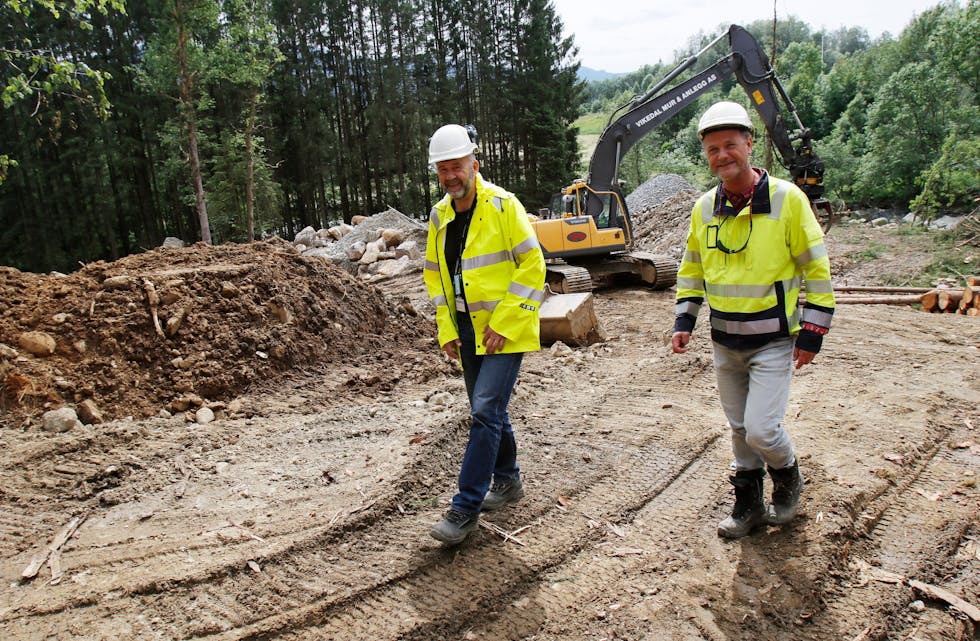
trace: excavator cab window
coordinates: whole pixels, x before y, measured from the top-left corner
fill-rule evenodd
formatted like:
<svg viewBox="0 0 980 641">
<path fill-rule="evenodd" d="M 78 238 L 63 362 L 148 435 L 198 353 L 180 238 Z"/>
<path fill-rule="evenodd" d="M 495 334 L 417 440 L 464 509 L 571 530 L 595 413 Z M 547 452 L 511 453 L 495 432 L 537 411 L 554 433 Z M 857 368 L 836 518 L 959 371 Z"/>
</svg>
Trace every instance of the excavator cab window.
<svg viewBox="0 0 980 641">
<path fill-rule="evenodd" d="M 599 228 L 607 228 L 609 225 L 610 217 L 615 212 L 611 211 L 615 208 L 615 199 L 611 198 L 611 194 L 606 193 L 599 195 L 600 200 L 602 203 L 602 210 L 596 214 L 595 218 L 596 226 Z"/>
</svg>

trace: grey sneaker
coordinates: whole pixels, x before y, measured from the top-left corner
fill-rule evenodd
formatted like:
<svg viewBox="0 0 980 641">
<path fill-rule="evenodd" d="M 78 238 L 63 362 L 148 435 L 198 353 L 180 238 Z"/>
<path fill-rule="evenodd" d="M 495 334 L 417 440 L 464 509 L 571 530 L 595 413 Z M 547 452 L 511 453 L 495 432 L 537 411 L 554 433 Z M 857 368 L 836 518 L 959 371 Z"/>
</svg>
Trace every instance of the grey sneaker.
<svg viewBox="0 0 980 641">
<path fill-rule="evenodd" d="M 468 514 L 452 509 L 446 513 L 444 519 L 433 526 L 430 533 L 433 538 L 450 545 L 455 545 L 461 543 L 469 533 L 479 526 L 479 514 Z"/>
<path fill-rule="evenodd" d="M 512 503 L 516 502 L 525 495 L 521 478 L 518 476 L 512 479 L 496 480 L 486 495 L 482 504 L 482 511 L 490 511 L 498 509 Z"/>
</svg>

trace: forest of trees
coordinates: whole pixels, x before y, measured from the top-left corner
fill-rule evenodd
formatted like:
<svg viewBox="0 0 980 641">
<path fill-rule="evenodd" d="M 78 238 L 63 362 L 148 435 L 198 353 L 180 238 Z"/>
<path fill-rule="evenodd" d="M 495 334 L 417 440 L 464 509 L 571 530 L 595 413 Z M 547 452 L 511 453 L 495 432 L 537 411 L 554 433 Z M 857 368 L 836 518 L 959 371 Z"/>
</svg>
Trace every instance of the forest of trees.
<svg viewBox="0 0 980 641">
<path fill-rule="evenodd" d="M 768 51 L 776 50 L 774 69 L 797 107 L 801 122 L 813 132 L 815 150 L 825 162 L 827 194 L 839 209 L 868 206 L 913 210 L 926 219 L 945 212 L 970 212 L 980 203 L 980 1 L 968 0 L 965 6 L 947 0 L 915 16 L 897 37 L 886 35 L 873 43 L 864 28 L 842 28 L 835 31 L 812 31 L 804 22 L 791 18 L 778 20 L 774 30 L 771 20 L 744 25 Z M 749 107 L 749 99 L 733 78 L 711 91 L 643 139 L 625 156 L 621 173 L 628 191 L 657 173 L 679 173 L 701 188 L 712 182 L 695 135 L 698 116 L 714 101 L 728 98 Z M 655 84 L 674 67 L 674 63 L 643 67 L 634 73 L 588 85 L 583 111 L 605 115 Z M 678 61 L 696 53 L 725 28 L 722 24 L 715 33 L 694 34 L 687 48 L 677 54 Z M 690 74 L 709 66 L 728 52 L 722 43 L 703 55 Z M 765 130 L 758 124 L 754 163 L 765 165 Z M 771 162 L 773 174 L 781 175 L 776 159 Z"/>
<path fill-rule="evenodd" d="M 148 0 L 123 4 L 123 0 L 0 0 L 0 86 L 3 90 L 0 129 L 0 264 L 31 271 L 76 270 L 79 261 L 111 259 L 158 245 L 167 236 L 212 242 L 242 241 L 274 233 L 289 238 L 304 226 L 324 227 L 359 214 L 373 215 L 390 207 L 421 218 L 440 194 L 427 164 L 427 137 L 447 121 L 477 125 L 486 176 L 535 203 L 576 175 L 579 153 L 573 123 L 582 101 L 574 50 L 550 2 L 543 0 L 493 0 L 469 6 L 450 0 Z"/>
<path fill-rule="evenodd" d="M 481 160 L 488 178 L 516 192 L 532 211 L 583 171 L 574 123 L 583 112 L 608 113 L 661 78 L 673 65 L 650 66 L 616 79 L 586 84 L 577 79 L 577 52 L 549 0 L 492 0 L 472 6 L 446 0 L 97 0 L 0 0 L 0 264 L 31 271 L 74 270 L 80 262 L 113 258 L 159 245 L 166 235 L 189 241 L 239 242 L 276 233 L 289 238 L 307 224 L 318 227 L 391 208 L 422 218 L 439 194 L 425 154 L 428 136 L 445 122 L 474 123 L 480 131 Z M 817 32 L 795 19 L 778 20 L 775 30 L 775 66 L 827 166 L 828 195 L 840 204 L 915 208 L 924 215 L 975 208 L 980 189 L 980 0 L 944 1 L 913 19 L 900 35 L 872 41 L 861 27 Z M 659 172 L 679 173 L 701 187 L 709 180 L 694 133 L 696 117 L 708 102 L 724 97 L 749 104 L 739 86 L 730 80 L 641 141 L 623 160 L 627 190 Z M 745 25 L 770 50 L 774 36 L 771 21 Z M 692 35 L 687 55 L 696 51 L 726 27 Z M 703 67 L 726 53 L 721 46 L 704 57 Z"/>
</svg>

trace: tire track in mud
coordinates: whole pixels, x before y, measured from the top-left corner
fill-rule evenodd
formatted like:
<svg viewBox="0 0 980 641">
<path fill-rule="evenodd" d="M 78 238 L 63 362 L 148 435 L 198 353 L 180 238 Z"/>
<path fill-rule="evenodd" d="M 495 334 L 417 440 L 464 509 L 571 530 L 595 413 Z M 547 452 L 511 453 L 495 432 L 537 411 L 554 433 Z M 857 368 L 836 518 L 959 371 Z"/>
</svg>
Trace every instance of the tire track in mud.
<svg viewBox="0 0 980 641">
<path fill-rule="evenodd" d="M 72 571 L 83 574 L 97 569 L 104 580 L 96 587 L 66 590 L 64 596 L 47 594 L 44 590 L 22 597 L 0 612 L 0 632 L 16 621 L 30 620 L 54 628 L 97 629 L 99 620 L 110 617 L 129 623 L 136 638 L 148 638 L 165 630 L 168 638 L 186 638 L 234 627 L 228 621 L 247 621 L 282 607 L 282 602 L 300 604 L 321 594 L 319 583 L 309 589 L 309 568 L 334 566 L 337 577 L 358 572 L 358 564 L 336 556 L 325 557 L 321 547 L 349 547 L 345 540 L 350 531 L 361 530 L 390 514 L 397 513 L 400 502 L 410 501 L 418 495 L 401 493 L 397 489 L 350 508 L 330 525 L 303 529 L 301 517 L 307 516 L 305 510 L 280 524 L 261 544 L 253 542 L 239 544 L 242 553 L 229 557 L 225 544 L 199 541 L 198 532 L 177 532 L 161 548 L 149 541 L 117 542 L 108 558 L 103 548 L 74 550 L 72 554 Z M 410 462 L 397 486 L 424 473 L 419 469 L 441 459 L 434 454 L 446 448 L 446 442 L 464 432 L 463 417 L 455 416 L 435 431 L 440 435 L 424 442 L 418 456 Z M 247 565 L 249 559 L 270 567 L 269 571 L 257 573 Z M 151 577 L 136 581 L 130 580 L 136 560 L 141 568 L 137 575 Z M 285 568 L 282 579 L 272 579 L 271 568 Z M 328 584 L 328 592 L 350 588 L 342 582 L 338 585 Z M 198 561 L 188 564 L 191 551 L 202 556 Z M 209 563 L 205 554 L 212 551 L 217 560 Z M 193 539 L 179 544 L 180 535 Z M 341 408 L 340 415 L 350 412 L 349 408 Z M 111 599 L 103 599 L 106 593 L 116 595 Z M 369 557 L 377 551 L 367 550 L 364 554 Z M 265 598 L 263 589 L 274 596 Z M 274 595 L 279 593 L 286 595 L 279 600 Z M 289 581 L 291 571 L 296 580 Z M 341 561 L 349 567 L 338 567 Z"/>
<path fill-rule="evenodd" d="M 658 495 L 718 440 L 719 431 L 690 432 L 683 439 L 672 435 L 661 411 L 646 409 L 655 404 L 637 405 L 637 398 L 647 398 L 652 384 L 636 378 L 636 371 L 624 368 L 625 379 L 605 381 L 594 405 L 597 409 L 575 423 L 570 415 L 567 425 L 578 425 L 620 437 L 610 449 L 619 453 L 614 465 L 573 485 L 565 506 L 543 505 L 532 516 L 534 526 L 519 536 L 526 545 L 494 544 L 495 540 L 485 533 L 472 537 L 457 550 L 436 548 L 422 564 L 407 565 L 401 575 L 365 588 L 345 601 L 314 603 L 296 612 L 290 612 L 217 637 L 223 639 L 295 638 L 300 639 L 440 639 L 484 618 L 481 613 L 539 584 L 544 576 L 594 547 L 632 513 Z M 703 486 L 685 489 L 688 499 L 703 493 Z M 664 436 L 673 436 L 678 442 L 669 444 Z M 623 416 L 630 416 L 630 425 L 624 425 Z"/>
<path fill-rule="evenodd" d="M 817 641 L 829 638 L 853 638 L 863 634 L 886 634 L 904 628 L 903 611 L 913 597 L 907 586 L 895 583 L 895 579 L 917 579 L 931 582 L 933 573 L 956 554 L 970 528 L 975 527 L 980 508 L 976 500 L 965 495 L 955 496 L 952 492 L 971 470 L 970 463 L 952 455 L 945 443 L 952 432 L 947 427 L 935 430 L 928 448 L 914 465 L 903 467 L 903 473 L 886 492 L 872 498 L 864 505 L 853 506 L 860 511 L 852 527 L 852 535 L 861 537 L 853 548 L 848 541 L 841 555 L 851 560 L 848 586 L 855 589 L 836 594 L 827 594 L 825 608 L 815 615 L 808 625 L 799 629 L 799 639 Z M 954 506 L 950 501 L 960 501 L 973 507 Z"/>
</svg>

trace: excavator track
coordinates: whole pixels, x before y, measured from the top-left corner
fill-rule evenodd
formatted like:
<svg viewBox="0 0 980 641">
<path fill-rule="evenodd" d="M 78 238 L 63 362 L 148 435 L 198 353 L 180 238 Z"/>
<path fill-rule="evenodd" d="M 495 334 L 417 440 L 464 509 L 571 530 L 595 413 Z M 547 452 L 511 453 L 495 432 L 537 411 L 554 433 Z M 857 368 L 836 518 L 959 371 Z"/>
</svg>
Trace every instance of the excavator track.
<svg viewBox="0 0 980 641">
<path fill-rule="evenodd" d="M 678 267 L 678 262 L 667 256 L 653 254 L 648 252 L 631 252 L 622 258 L 627 261 L 637 265 L 641 279 L 651 287 L 655 289 L 666 289 L 676 284 Z"/>
<path fill-rule="evenodd" d="M 547 263 L 547 270 L 546 281 L 553 293 L 562 294 L 592 292 L 592 280 L 588 269 L 563 263 Z"/>
</svg>

